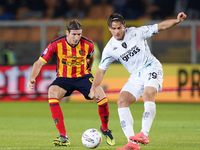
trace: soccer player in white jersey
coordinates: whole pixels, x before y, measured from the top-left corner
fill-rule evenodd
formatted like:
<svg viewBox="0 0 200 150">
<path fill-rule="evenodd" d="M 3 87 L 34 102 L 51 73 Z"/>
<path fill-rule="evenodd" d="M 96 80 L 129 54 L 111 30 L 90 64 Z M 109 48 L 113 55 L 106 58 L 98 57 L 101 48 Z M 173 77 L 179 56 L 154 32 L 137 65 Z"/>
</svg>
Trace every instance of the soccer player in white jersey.
<svg viewBox="0 0 200 150">
<path fill-rule="evenodd" d="M 167 20 L 157 24 L 135 28 L 135 27 L 126 28 L 125 19 L 119 14 L 115 13 L 111 15 L 108 19 L 107 23 L 110 31 L 113 36 L 112 37 L 104 48 L 98 70 L 96 73 L 90 92 L 90 97 L 93 99 L 99 99 L 99 95 L 96 89 L 101 82 L 103 78 L 106 71 L 111 63 L 115 60 L 119 61 L 126 68 L 130 74 L 130 77 L 124 86 L 119 94 L 119 97 L 117 102 L 118 108 L 118 112 L 121 126 L 124 133 L 127 138 L 128 144 L 123 147 L 116 150 L 137 150 L 141 148 L 138 143 L 149 144 L 149 140 L 148 135 L 153 121 L 156 113 L 156 109 L 155 98 L 158 92 L 162 90 L 163 75 L 163 71 L 161 63 L 152 55 L 147 44 L 146 39 L 159 32 L 170 28 L 176 25 L 181 22 L 186 18 L 186 14 L 180 12 L 175 19 Z M 142 95 L 144 103 L 144 111 L 142 119 L 142 128 L 139 134 L 135 135 L 133 128 L 133 118 L 130 111 L 129 106 L 133 103 L 137 101 Z"/>
</svg>

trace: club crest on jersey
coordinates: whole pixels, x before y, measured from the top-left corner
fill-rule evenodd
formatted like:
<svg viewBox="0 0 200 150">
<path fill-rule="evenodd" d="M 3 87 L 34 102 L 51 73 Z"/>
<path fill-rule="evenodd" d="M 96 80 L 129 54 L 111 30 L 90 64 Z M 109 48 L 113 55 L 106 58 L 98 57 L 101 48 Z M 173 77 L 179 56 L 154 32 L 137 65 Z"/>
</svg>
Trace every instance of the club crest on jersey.
<svg viewBox="0 0 200 150">
<path fill-rule="evenodd" d="M 82 55 L 83 54 L 83 50 L 79 50 L 79 54 Z"/>
<path fill-rule="evenodd" d="M 127 48 L 127 44 L 124 42 L 121 44 L 123 48 Z"/>
</svg>

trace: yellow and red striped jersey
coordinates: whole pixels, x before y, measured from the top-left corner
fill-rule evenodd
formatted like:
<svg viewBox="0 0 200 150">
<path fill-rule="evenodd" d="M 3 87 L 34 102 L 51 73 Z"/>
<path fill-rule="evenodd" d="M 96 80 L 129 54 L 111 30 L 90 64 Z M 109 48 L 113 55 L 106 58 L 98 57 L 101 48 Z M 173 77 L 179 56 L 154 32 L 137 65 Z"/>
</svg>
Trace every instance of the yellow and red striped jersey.
<svg viewBox="0 0 200 150">
<path fill-rule="evenodd" d="M 70 45 L 67 41 L 66 38 L 67 36 L 65 35 L 60 37 L 59 37 L 52 41 L 50 43 L 43 52 L 40 56 L 40 59 L 44 61 L 46 63 L 50 60 L 53 55 L 55 54 L 57 58 L 57 77 L 61 77 L 76 78 L 81 77 L 87 74 L 91 74 L 90 73 L 87 62 L 87 58 L 89 58 L 94 52 L 94 44 L 92 40 L 88 38 L 86 38 L 82 36 L 78 44 L 74 46 Z"/>
</svg>

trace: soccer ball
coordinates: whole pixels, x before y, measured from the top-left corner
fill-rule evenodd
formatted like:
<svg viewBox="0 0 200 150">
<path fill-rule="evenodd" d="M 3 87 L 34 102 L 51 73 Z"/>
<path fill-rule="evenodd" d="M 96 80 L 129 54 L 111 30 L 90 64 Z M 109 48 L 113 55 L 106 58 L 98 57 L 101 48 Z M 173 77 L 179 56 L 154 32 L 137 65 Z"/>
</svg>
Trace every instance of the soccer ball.
<svg viewBox="0 0 200 150">
<path fill-rule="evenodd" d="M 100 144 L 102 140 L 102 137 L 100 132 L 96 129 L 89 129 L 85 131 L 82 135 L 82 141 L 83 145 L 87 148 L 93 149 L 98 147 Z"/>
</svg>

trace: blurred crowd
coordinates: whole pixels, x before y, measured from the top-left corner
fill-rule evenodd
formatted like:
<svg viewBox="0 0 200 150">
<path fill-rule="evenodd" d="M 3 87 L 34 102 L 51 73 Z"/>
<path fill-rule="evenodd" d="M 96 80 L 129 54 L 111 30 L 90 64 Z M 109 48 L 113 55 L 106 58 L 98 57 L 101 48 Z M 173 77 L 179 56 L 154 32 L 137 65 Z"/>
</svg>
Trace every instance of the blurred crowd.
<svg viewBox="0 0 200 150">
<path fill-rule="evenodd" d="M 129 19 L 132 20 L 144 18 L 153 20 L 160 19 L 164 19 L 176 16 L 178 12 L 184 11 L 188 15 L 187 19 L 191 19 L 195 20 L 200 19 L 200 0 L 0 0 L 0 20 L 16 20 L 39 19 L 64 19 L 77 18 L 82 19 L 89 18 L 90 13 L 89 13 L 93 6 L 99 6 L 108 6 L 112 7 L 113 12 L 119 13 L 123 15 L 125 19 Z M 102 16 L 104 10 L 102 8 Z"/>
</svg>

